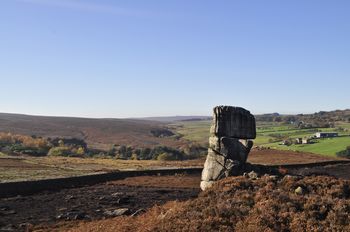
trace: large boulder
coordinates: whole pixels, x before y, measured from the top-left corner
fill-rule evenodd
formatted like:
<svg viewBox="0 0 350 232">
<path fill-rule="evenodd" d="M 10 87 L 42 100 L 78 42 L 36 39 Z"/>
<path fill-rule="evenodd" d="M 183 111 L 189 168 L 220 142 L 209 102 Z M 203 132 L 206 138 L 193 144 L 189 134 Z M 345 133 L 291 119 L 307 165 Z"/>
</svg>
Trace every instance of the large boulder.
<svg viewBox="0 0 350 232">
<path fill-rule="evenodd" d="M 256 139 L 256 129 L 255 118 L 249 111 L 244 109 L 240 107 L 226 106 L 218 106 L 214 108 L 213 119 L 213 123 L 210 131 L 212 135 L 220 137 L 230 137 L 244 139 Z"/>
<path fill-rule="evenodd" d="M 207 158 L 204 165 L 201 180 L 201 189 L 204 190 L 212 185 L 216 181 L 225 177 L 238 175 L 242 173 L 250 151 L 253 145 L 252 139 L 256 137 L 255 117 L 250 112 L 240 107 L 224 106 L 219 106 L 214 108 L 213 119 L 213 123 L 211 127 L 211 135 L 209 139 L 209 146 Z"/>
</svg>

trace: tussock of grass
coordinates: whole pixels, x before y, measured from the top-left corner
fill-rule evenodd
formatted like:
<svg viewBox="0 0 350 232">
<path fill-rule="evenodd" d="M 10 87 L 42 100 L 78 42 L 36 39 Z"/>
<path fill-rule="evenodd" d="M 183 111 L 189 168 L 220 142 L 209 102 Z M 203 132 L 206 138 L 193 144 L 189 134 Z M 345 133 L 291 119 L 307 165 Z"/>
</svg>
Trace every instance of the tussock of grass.
<svg viewBox="0 0 350 232">
<path fill-rule="evenodd" d="M 279 179 L 265 176 L 257 180 L 252 180 L 242 177 L 228 178 L 217 183 L 213 188 L 201 193 L 197 199 L 181 202 L 170 202 L 163 206 L 156 206 L 144 214 L 136 217 L 124 217 L 82 224 L 70 231 L 350 231 L 350 196 L 349 181 L 323 176 L 298 178 L 289 176 Z M 295 188 L 302 187 L 302 194 L 295 193 Z"/>
</svg>

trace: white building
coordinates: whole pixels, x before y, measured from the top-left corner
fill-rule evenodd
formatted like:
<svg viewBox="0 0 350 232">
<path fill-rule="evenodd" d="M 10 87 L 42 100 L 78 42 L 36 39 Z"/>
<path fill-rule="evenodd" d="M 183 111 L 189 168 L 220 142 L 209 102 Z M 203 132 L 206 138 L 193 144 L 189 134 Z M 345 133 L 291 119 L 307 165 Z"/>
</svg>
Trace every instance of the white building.
<svg viewBox="0 0 350 232">
<path fill-rule="evenodd" d="M 338 137 L 338 133 L 334 132 L 317 132 L 315 135 L 316 138 L 325 138 Z"/>
</svg>

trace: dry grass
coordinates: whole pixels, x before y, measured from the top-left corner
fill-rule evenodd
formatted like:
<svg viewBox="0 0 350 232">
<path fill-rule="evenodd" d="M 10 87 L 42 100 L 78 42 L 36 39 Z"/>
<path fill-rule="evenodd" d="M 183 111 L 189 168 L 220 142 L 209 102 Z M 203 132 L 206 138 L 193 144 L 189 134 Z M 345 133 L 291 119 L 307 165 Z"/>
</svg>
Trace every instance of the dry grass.
<svg viewBox="0 0 350 232">
<path fill-rule="evenodd" d="M 299 178 L 288 176 L 281 179 L 265 176 L 257 180 L 252 180 L 242 177 L 228 178 L 217 183 L 213 188 L 201 193 L 197 199 L 184 202 L 170 202 L 163 206 L 156 206 L 144 214 L 136 217 L 119 217 L 112 219 L 86 223 L 82 223 L 75 228 L 71 228 L 70 232 L 87 231 L 214 231 L 350 231 L 350 196 L 349 181 L 323 176 Z M 295 193 L 295 189 L 300 187 L 304 190 L 302 194 Z"/>
<path fill-rule="evenodd" d="M 27 156 L 23 157 L 12 157 L 0 158 L 0 182 L 11 181 L 32 180 L 52 178 L 65 177 L 107 172 L 120 170 L 137 169 L 153 169 L 170 167 L 168 168 L 187 167 L 202 167 L 204 160 L 171 161 L 143 160 L 119 160 L 113 159 L 91 158 L 54 157 L 32 157 Z"/>
<path fill-rule="evenodd" d="M 88 174 L 130 169 L 143 169 L 187 167 L 203 167 L 205 157 L 196 160 L 174 161 L 140 160 L 120 160 L 108 158 L 84 158 L 62 157 L 33 157 L 26 156 L 18 158 L 4 157 L 0 161 L 0 182 L 4 181 L 32 180 L 50 178 L 74 176 Z M 280 165 L 285 164 L 310 163 L 324 161 L 334 160 L 337 159 L 313 154 L 289 151 L 281 151 L 269 149 L 265 150 L 259 150 L 255 149 L 250 153 L 248 161 L 257 164 Z"/>
</svg>

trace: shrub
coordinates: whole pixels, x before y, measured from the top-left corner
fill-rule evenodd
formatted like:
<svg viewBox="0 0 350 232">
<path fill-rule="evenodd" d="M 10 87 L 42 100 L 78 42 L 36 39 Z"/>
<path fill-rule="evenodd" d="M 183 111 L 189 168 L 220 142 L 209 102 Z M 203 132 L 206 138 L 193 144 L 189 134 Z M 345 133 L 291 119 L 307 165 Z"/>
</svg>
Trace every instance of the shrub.
<svg viewBox="0 0 350 232">
<path fill-rule="evenodd" d="M 157 146 L 159 147 L 155 147 L 151 152 L 150 155 L 152 158 L 153 159 L 157 159 L 159 155 L 160 155 L 166 152 L 167 156 L 172 157 L 171 160 L 183 160 L 184 156 L 183 152 L 180 152 L 180 151 L 173 148 L 168 147 L 164 146 Z"/>
<path fill-rule="evenodd" d="M 54 147 L 50 149 L 48 153 L 49 156 L 56 156 L 73 157 L 83 157 L 84 153 L 83 154 L 79 153 L 78 152 L 79 149 L 73 149 L 69 147 Z"/>
<path fill-rule="evenodd" d="M 155 129 L 151 130 L 151 134 L 156 137 L 161 137 L 159 138 L 165 137 L 169 137 L 175 135 L 172 131 L 165 128 L 161 129 Z"/>
<path fill-rule="evenodd" d="M 350 146 L 347 146 L 346 150 L 341 151 L 337 153 L 338 158 L 339 157 L 346 158 L 350 159 Z"/>
<path fill-rule="evenodd" d="M 176 160 L 176 157 L 171 154 L 167 153 L 163 153 L 159 155 L 158 154 L 157 160 L 163 161 Z"/>
</svg>

